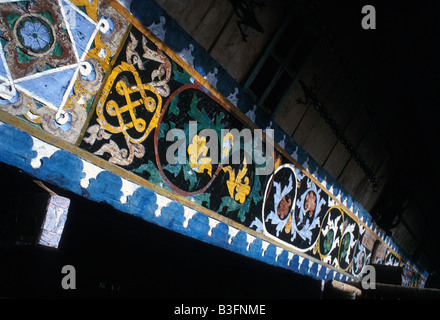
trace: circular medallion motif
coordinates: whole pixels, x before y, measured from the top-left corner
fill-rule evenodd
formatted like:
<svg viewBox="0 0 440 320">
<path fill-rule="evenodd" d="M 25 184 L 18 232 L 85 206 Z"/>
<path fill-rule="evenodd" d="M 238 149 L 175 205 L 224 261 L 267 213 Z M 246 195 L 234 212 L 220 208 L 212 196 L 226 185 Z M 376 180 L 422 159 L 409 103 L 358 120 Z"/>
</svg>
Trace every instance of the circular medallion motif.
<svg viewBox="0 0 440 320">
<path fill-rule="evenodd" d="M 211 158 L 211 139 L 218 139 L 219 135 L 213 136 L 206 136 L 202 134 L 203 129 L 211 129 L 221 122 L 222 116 L 215 116 L 215 112 L 221 108 L 220 103 L 202 91 L 197 84 L 186 84 L 177 89 L 168 99 L 165 103 L 155 131 L 154 144 L 156 161 L 160 175 L 167 185 L 176 193 L 183 196 L 192 196 L 204 192 L 216 178 L 221 169 L 217 162 L 217 157 Z M 245 187 L 245 183 L 230 186 L 231 197 L 242 204 L 248 193 L 241 187 Z M 174 150 L 172 154 L 174 158 L 181 145 L 183 149 L 184 159 L 170 158 L 175 163 L 169 162 L 170 150 Z M 184 142 L 176 149 L 176 140 L 169 140 L 168 132 L 173 133 L 180 133 L 184 136 L 173 136 Z M 242 173 L 247 173 L 247 168 L 241 167 Z M 169 132 L 162 131 L 166 127 Z M 234 178 L 239 173 L 235 171 Z M 248 180 L 247 186 L 252 182 Z M 211 122 L 211 118 L 217 119 Z"/>
<path fill-rule="evenodd" d="M 267 184 L 264 196 L 264 201 L 262 209 L 262 217 L 264 229 L 266 234 L 271 237 L 285 242 L 291 245 L 296 245 L 291 241 L 292 223 L 292 215 L 294 214 L 297 195 L 297 179 L 293 165 L 285 164 L 277 168 Z"/>
<path fill-rule="evenodd" d="M 14 31 L 18 44 L 22 50 L 33 56 L 42 56 L 50 52 L 54 46 L 55 42 L 54 30 L 48 20 L 41 16 L 31 15 L 24 15 L 18 19 L 14 27 Z"/>
<path fill-rule="evenodd" d="M 344 219 L 342 211 L 337 207 L 331 207 L 327 212 L 324 218 L 321 226 L 318 244 L 318 251 L 322 260 L 329 263 L 334 262 L 332 256 L 338 255 L 340 238 L 341 240 L 342 231 L 341 231 Z"/>
<path fill-rule="evenodd" d="M 334 234 L 335 234 L 334 230 L 329 230 L 323 239 L 322 248 L 323 249 L 321 253 L 321 254 L 325 256 L 329 254 L 333 244 L 334 238 Z"/>
</svg>

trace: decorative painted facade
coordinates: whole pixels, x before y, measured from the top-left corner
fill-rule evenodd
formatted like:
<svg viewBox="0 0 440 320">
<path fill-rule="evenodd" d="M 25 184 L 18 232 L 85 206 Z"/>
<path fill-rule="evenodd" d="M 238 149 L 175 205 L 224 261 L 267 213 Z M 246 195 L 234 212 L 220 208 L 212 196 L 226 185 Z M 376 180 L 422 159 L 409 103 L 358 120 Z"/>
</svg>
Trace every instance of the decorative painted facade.
<svg viewBox="0 0 440 320">
<path fill-rule="evenodd" d="M 369 262 L 405 266 L 404 285 L 423 286 L 428 274 L 409 261 L 391 239 L 378 229 L 370 215 L 298 145 L 274 123 L 258 112 L 252 101 L 232 78 L 152 0 L 127 2 L 96 0 L 37 0 L 1 2 L 0 41 L 0 160 L 17 167 L 42 180 L 50 182 L 93 200 L 106 202 L 118 209 L 169 229 L 259 260 L 320 279 L 359 280 L 363 266 Z M 266 139 L 255 140 L 262 144 L 250 153 L 229 135 L 220 134 L 226 129 L 259 129 L 274 129 L 275 149 L 273 155 L 274 171 L 267 175 L 256 174 L 259 164 L 255 150 L 265 150 Z M 187 162 L 171 164 L 165 155 L 174 142 L 166 136 L 173 128 L 185 133 L 185 142 L 182 147 Z M 227 165 L 215 160 L 207 145 L 215 142 L 220 158 L 232 157 L 234 152 L 239 153 L 240 163 Z M 218 134 L 208 139 L 203 133 L 206 128 Z"/>
</svg>

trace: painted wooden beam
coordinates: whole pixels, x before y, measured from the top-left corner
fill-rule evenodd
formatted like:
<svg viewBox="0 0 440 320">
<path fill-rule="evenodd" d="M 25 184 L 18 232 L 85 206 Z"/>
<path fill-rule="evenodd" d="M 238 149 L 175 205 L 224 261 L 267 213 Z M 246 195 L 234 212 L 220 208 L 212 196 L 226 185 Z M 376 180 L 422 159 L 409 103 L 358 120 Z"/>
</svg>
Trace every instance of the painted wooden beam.
<svg viewBox="0 0 440 320">
<path fill-rule="evenodd" d="M 365 209 L 358 203 L 308 154 L 277 125 L 254 108 L 254 104 L 225 70 L 210 56 L 154 1 L 119 2 L 114 0 L 87 2 L 76 0 L 54 3 L 60 13 L 50 13 L 45 0 L 37 0 L 28 4 L 13 3 L 1 4 L 2 19 L 0 23 L 5 51 L 13 53 L 4 56 L 0 70 L 0 80 L 17 89 L 14 97 L 4 95 L 0 101 L 0 161 L 17 167 L 34 177 L 57 185 L 94 201 L 108 203 L 115 208 L 171 230 L 261 261 L 323 280 L 359 280 L 363 266 L 370 261 L 374 241 L 378 241 L 383 249 L 382 263 L 406 265 L 408 276 L 417 280 L 407 283 L 423 286 L 427 274 L 405 258 L 399 248 L 379 229 Z M 263 131 L 255 143 L 275 146 L 272 153 L 266 152 L 267 159 L 274 161 L 274 170 L 264 175 L 257 174 L 255 147 L 237 163 L 216 162 L 206 146 L 207 140 L 201 129 L 209 129 L 217 135 L 219 154 L 229 157 L 233 146 L 240 139 L 218 135 L 222 129 L 248 130 L 253 135 Z M 51 47 L 36 47 L 24 54 L 21 46 L 30 45 L 24 36 L 18 37 L 24 5 L 28 25 L 45 15 L 46 32 L 41 37 L 51 36 Z M 173 128 L 185 134 L 184 152 L 187 158 L 185 163 L 171 164 L 166 156 L 171 144 L 166 137 Z M 25 60 L 33 60 L 29 74 L 21 75 L 14 68 L 15 63 L 23 64 Z M 66 56 L 56 63 L 48 56 L 58 56 L 62 51 Z M 62 35 L 56 34 L 54 24 L 68 31 Z M 72 47 L 65 46 L 65 37 L 70 39 Z M 196 123 L 199 129 L 192 132 L 192 123 Z M 4 73 L 9 67 L 12 71 L 10 77 Z M 41 71 L 39 64 L 45 65 L 47 70 Z"/>
</svg>

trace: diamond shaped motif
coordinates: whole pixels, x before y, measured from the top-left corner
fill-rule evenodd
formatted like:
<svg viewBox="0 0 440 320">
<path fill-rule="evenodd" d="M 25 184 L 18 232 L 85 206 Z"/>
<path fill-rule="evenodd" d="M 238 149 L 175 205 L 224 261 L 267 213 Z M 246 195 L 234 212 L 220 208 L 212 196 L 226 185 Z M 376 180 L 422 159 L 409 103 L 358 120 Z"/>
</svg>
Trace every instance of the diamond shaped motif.
<svg viewBox="0 0 440 320">
<path fill-rule="evenodd" d="M 93 67 L 85 61 L 86 55 L 91 46 L 96 33 L 103 30 L 102 22 L 97 23 L 68 0 L 37 0 L 23 2 L 12 1 L 0 4 L 0 42 L 4 50 L 1 55 L 0 68 L 0 92 L 1 104 L 5 104 L 15 98 L 17 90 L 33 98 L 44 106 L 55 111 L 59 111 L 67 101 L 72 92 L 73 86 L 79 74 L 86 75 L 93 71 Z"/>
<path fill-rule="evenodd" d="M 2 34 L 3 46 L 11 76 L 15 80 L 44 71 L 48 69 L 66 66 L 77 63 L 74 50 L 60 5 L 57 1 L 47 1 L 38 0 L 26 2 L 16 2 L 4 3 L 0 5 L 1 11 L 0 30 Z"/>
<path fill-rule="evenodd" d="M 0 0 L 0 109 L 26 120 L 63 139 L 74 143 L 80 133 L 93 99 L 101 84 L 105 72 L 110 69 L 112 56 L 116 54 L 118 46 L 129 24 L 118 12 L 104 1 L 72 0 L 34 0 L 30 1 Z"/>
<path fill-rule="evenodd" d="M 35 99 L 43 105 L 55 111 L 63 107 L 72 93 L 73 85 L 79 74 L 87 76 L 94 70 L 90 63 L 85 62 L 86 56 L 98 31 L 107 31 L 106 20 L 96 22 L 71 2 L 66 0 L 36 0 L 34 1 L 19 2 L 13 1 L 0 4 L 0 43 L 3 49 L 0 62 L 0 96 L 3 100 L 0 104 L 6 104 L 16 98 L 16 90 L 25 94 Z"/>
</svg>

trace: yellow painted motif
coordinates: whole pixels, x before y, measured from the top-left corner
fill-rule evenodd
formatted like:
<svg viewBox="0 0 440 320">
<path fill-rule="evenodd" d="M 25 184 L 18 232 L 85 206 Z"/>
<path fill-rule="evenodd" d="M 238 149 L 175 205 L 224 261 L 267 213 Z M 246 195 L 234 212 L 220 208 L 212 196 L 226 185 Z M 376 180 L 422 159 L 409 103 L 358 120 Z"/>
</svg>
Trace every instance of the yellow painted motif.
<svg viewBox="0 0 440 320">
<path fill-rule="evenodd" d="M 103 88 L 101 96 L 96 108 L 97 117 L 97 121 L 103 128 L 112 133 L 123 133 L 126 138 L 131 142 L 137 144 L 143 142 L 157 125 L 160 117 L 162 105 L 162 98 L 153 87 L 147 84 L 142 84 L 141 80 L 134 66 L 124 63 L 114 68 Z M 115 86 L 116 92 L 125 98 L 126 105 L 119 106 L 117 102 L 113 100 L 106 102 L 107 98 L 111 91 L 116 78 L 121 72 L 130 72 L 133 76 L 137 86 L 130 87 L 122 80 L 118 81 Z M 144 119 L 137 117 L 136 108 L 143 107 L 149 112 L 154 113 L 148 125 Z M 115 126 L 109 123 L 106 119 L 104 112 L 104 108 L 108 115 L 112 117 L 116 117 L 119 125 Z M 126 131 L 133 128 L 139 133 L 142 133 L 142 137 L 134 138 Z M 131 95 L 138 92 L 142 98 L 132 102 Z M 127 122 L 124 121 L 122 114 L 128 112 L 131 121 Z M 147 92 L 152 93 L 155 98 L 151 97 Z"/>
<path fill-rule="evenodd" d="M 274 172 L 282 163 L 282 157 L 280 156 L 279 155 L 274 164 Z"/>
<path fill-rule="evenodd" d="M 110 63 L 111 53 L 109 49 L 103 42 L 100 37 L 99 31 L 95 36 L 93 48 L 90 49 L 87 54 L 86 59 L 92 58 L 98 61 L 102 68 L 105 73 L 110 70 L 111 65 Z M 79 7 L 83 7 L 86 13 L 93 21 L 98 22 L 98 6 L 99 0 L 71 0 L 72 3 Z"/>
<path fill-rule="evenodd" d="M 88 16 L 94 20 L 96 23 L 97 21 L 97 8 L 99 1 L 100 0 L 95 0 L 91 1 L 87 0 L 71 0 L 71 2 L 79 7 L 83 7 L 85 10 Z"/>
<path fill-rule="evenodd" d="M 187 150 L 189 155 L 189 163 L 191 167 L 195 172 L 202 173 L 206 170 L 208 175 L 212 177 L 212 167 L 211 158 L 206 157 L 208 151 L 208 147 L 206 145 L 206 137 L 199 137 L 198 135 L 194 135 L 192 141 L 189 145 Z"/>
<path fill-rule="evenodd" d="M 231 166 L 223 167 L 223 171 L 228 172 L 229 174 L 229 179 L 227 182 L 227 187 L 230 195 L 233 199 L 241 204 L 245 202 L 246 198 L 249 194 L 251 189 L 249 185 L 249 179 L 246 175 L 248 170 L 247 165 L 246 158 L 245 157 L 243 163 L 243 167 L 236 176 L 235 170 Z"/>
<path fill-rule="evenodd" d="M 86 59 L 92 58 L 98 61 L 104 72 L 106 72 L 110 70 L 111 64 L 111 54 L 110 50 L 103 42 L 100 38 L 100 34 L 98 32 L 94 40 L 94 47 L 89 50 L 87 54 Z"/>
<path fill-rule="evenodd" d="M 285 231 L 288 235 L 290 233 L 292 225 L 292 213 L 290 213 L 287 221 L 285 227 Z"/>
</svg>

